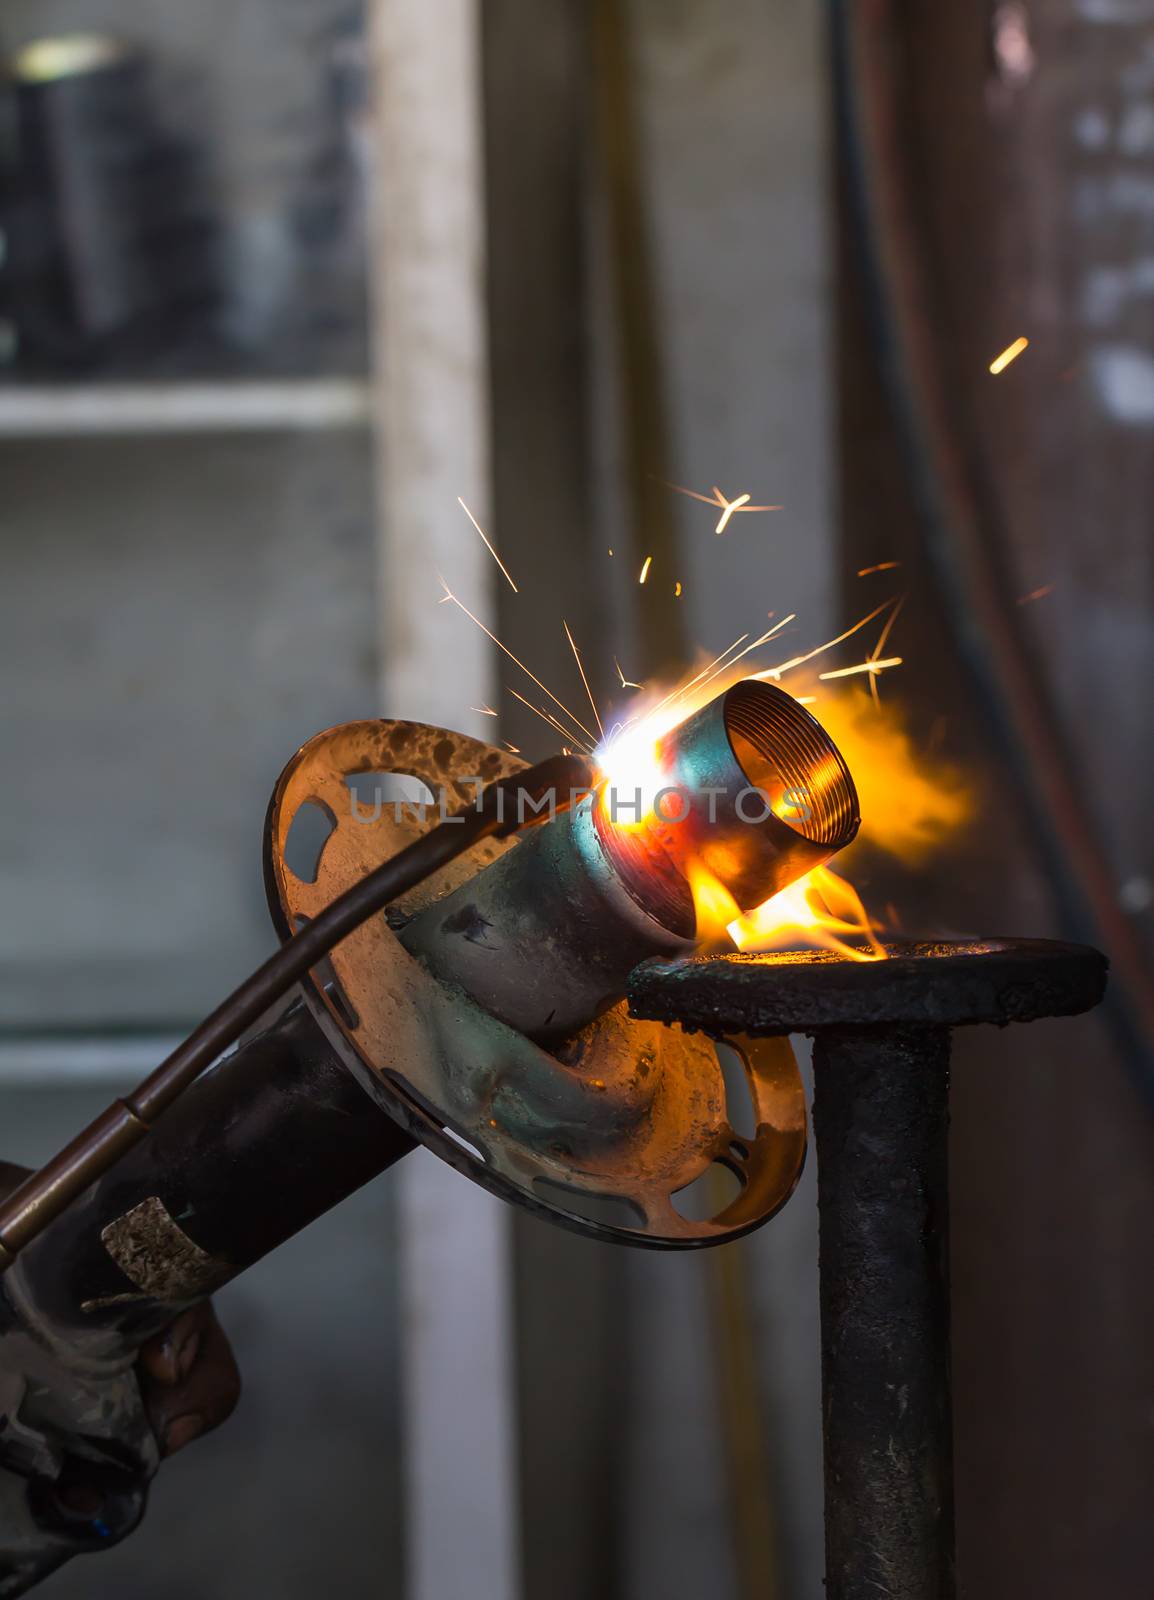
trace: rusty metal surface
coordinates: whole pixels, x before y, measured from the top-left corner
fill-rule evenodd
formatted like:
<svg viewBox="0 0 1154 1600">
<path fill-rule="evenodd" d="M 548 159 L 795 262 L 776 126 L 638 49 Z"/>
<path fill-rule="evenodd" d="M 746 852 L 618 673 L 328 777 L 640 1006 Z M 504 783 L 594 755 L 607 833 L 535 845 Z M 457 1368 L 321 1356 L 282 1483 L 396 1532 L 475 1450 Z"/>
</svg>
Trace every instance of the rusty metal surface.
<svg viewBox="0 0 1154 1600">
<path fill-rule="evenodd" d="M 331 1042 L 376 1100 L 410 1132 L 473 1181 L 579 1232 L 657 1248 L 685 1248 L 721 1242 L 755 1228 L 786 1202 L 800 1173 L 805 1147 L 804 1097 L 792 1052 L 785 1041 L 732 1040 L 743 1061 L 756 1113 L 757 1136 L 741 1139 L 730 1124 L 720 1066 L 713 1046 L 676 1029 L 631 1019 L 619 1004 L 551 1055 L 434 977 L 407 952 L 383 916 L 364 925 L 333 951 L 331 974 L 313 974 L 306 997 Z M 366 774 L 408 774 L 447 796 L 448 807 L 472 802 L 477 777 L 489 782 L 524 767 L 515 757 L 462 735 L 406 722 L 360 722 L 319 734 L 290 762 L 275 791 L 269 814 L 266 863 L 273 917 L 286 933 L 439 819 L 433 807 L 423 821 L 410 810 L 398 817 L 392 804 L 354 809 L 348 778 Z M 711 1221 L 682 1217 L 672 1198 L 717 1162 L 736 1172 L 743 1183 L 740 1195 Z M 295 876 L 284 860 L 285 843 L 299 808 L 318 804 L 333 824 L 310 884 Z M 518 843 L 486 841 L 399 903 L 390 913 L 416 914 Z"/>
<path fill-rule="evenodd" d="M 158 1196 L 151 1195 L 102 1229 L 101 1234 L 106 1250 L 124 1274 L 143 1293 L 161 1300 L 184 1301 L 211 1294 L 233 1275 L 232 1264 L 215 1260 L 184 1232 Z"/>
<path fill-rule="evenodd" d="M 671 1021 L 712 1033 L 738 1027 L 754 1035 L 810 1033 L 833 1026 L 1004 1024 L 1079 1013 L 1098 1005 L 1106 986 L 1107 960 L 1093 948 L 1048 940 L 990 939 L 963 941 L 890 942 L 887 961 L 855 961 L 828 951 L 791 951 L 760 955 L 738 954 L 644 963 L 631 977 L 628 1002 L 634 1016 Z"/>
</svg>

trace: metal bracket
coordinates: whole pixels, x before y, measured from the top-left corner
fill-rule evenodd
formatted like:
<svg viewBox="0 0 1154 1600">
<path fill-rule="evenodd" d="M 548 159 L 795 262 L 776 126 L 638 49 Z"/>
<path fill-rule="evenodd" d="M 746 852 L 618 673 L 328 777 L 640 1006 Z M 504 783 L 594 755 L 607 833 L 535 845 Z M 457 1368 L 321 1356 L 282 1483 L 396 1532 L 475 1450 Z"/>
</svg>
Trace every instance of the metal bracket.
<svg viewBox="0 0 1154 1600">
<path fill-rule="evenodd" d="M 757 1127 L 751 1139 L 739 1136 L 727 1111 L 723 1074 L 714 1044 L 676 1028 L 632 1020 L 621 1003 L 550 1054 L 436 978 L 404 948 L 385 916 L 366 923 L 332 952 L 331 968 L 311 973 L 305 996 L 331 1043 L 380 1106 L 451 1165 L 491 1191 L 584 1234 L 658 1248 L 690 1248 L 734 1239 L 768 1219 L 787 1201 L 800 1175 L 805 1153 L 805 1107 L 800 1077 L 788 1041 L 732 1038 L 744 1064 Z M 319 734 L 290 761 L 273 794 L 266 833 L 266 878 L 274 921 L 286 937 L 354 882 L 441 819 L 384 800 L 367 808 L 349 785 L 358 774 L 404 775 L 418 779 L 451 809 L 474 800 L 477 783 L 515 774 L 525 764 L 497 748 L 447 730 L 409 722 L 358 722 Z M 489 840 L 462 856 L 390 911 L 411 915 L 443 897 L 518 843 Z M 717 1162 L 739 1177 L 742 1192 L 714 1218 L 698 1222 L 680 1214 L 674 1199 Z M 309 882 L 294 874 L 284 859 L 289 830 L 303 806 L 316 806 L 332 826 Z"/>
</svg>

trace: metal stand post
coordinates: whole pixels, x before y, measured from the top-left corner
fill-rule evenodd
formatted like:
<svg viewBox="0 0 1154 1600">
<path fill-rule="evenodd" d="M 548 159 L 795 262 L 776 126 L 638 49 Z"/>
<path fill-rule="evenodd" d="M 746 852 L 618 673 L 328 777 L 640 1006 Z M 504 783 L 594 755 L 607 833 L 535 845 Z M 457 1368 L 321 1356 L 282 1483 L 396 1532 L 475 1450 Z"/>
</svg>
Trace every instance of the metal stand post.
<svg viewBox="0 0 1154 1600">
<path fill-rule="evenodd" d="M 876 1600 L 880 1594 L 946 1600 L 954 1595 L 953 1558 L 952 1433 L 950 1399 L 947 1160 L 949 1031 L 944 1028 L 913 1029 L 827 1030 L 814 1043 L 814 1132 L 818 1163 L 825 1495 L 826 1591 L 829 1600 Z"/>
<path fill-rule="evenodd" d="M 1090 948 L 1042 940 L 990 940 L 965 943 L 893 943 L 885 961 L 855 961 L 823 950 L 646 962 L 629 980 L 632 1012 L 724 1037 L 808 1034 L 814 1038 L 815 1138 L 818 1158 L 827 1574 L 826 1600 L 952 1600 L 954 1548 L 949 1323 L 947 1143 L 950 1028 L 961 1024 L 1023 1022 L 1089 1010 L 1103 998 L 1107 961 Z"/>
</svg>

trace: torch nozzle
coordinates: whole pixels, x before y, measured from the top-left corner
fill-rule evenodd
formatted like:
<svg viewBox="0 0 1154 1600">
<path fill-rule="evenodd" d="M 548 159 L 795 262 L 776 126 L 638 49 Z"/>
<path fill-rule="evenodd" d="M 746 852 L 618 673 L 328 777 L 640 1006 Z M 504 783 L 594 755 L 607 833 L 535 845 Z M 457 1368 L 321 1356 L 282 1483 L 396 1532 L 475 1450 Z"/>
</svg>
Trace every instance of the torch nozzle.
<svg viewBox="0 0 1154 1600">
<path fill-rule="evenodd" d="M 493 784 L 483 791 L 480 798 L 480 809 L 496 818 L 495 837 L 503 838 L 548 819 L 557 812 L 565 811 L 593 792 L 600 779 L 600 772 L 593 758 L 575 754 L 557 754 Z"/>
</svg>

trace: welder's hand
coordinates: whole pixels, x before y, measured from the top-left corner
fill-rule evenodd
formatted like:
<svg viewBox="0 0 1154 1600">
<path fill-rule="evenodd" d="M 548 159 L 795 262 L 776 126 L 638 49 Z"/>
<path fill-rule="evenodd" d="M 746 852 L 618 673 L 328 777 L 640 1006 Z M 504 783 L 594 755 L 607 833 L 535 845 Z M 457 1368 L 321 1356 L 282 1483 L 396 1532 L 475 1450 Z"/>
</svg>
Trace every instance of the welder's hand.
<svg viewBox="0 0 1154 1600">
<path fill-rule="evenodd" d="M 235 1408 L 240 1394 L 240 1376 L 230 1345 L 210 1302 L 202 1302 L 179 1316 L 170 1326 L 142 1347 L 137 1370 L 149 1417 L 163 1456 L 169 1456 L 225 1421 Z"/>
<path fill-rule="evenodd" d="M 141 1347 L 136 1371 L 149 1418 L 163 1456 L 171 1456 L 198 1437 L 223 1423 L 234 1410 L 240 1395 L 240 1377 L 231 1346 L 209 1302 L 202 1302 L 177 1317 L 169 1326 Z M 0 1197 L 7 1194 L 29 1175 L 29 1169 L 0 1161 Z"/>
</svg>

